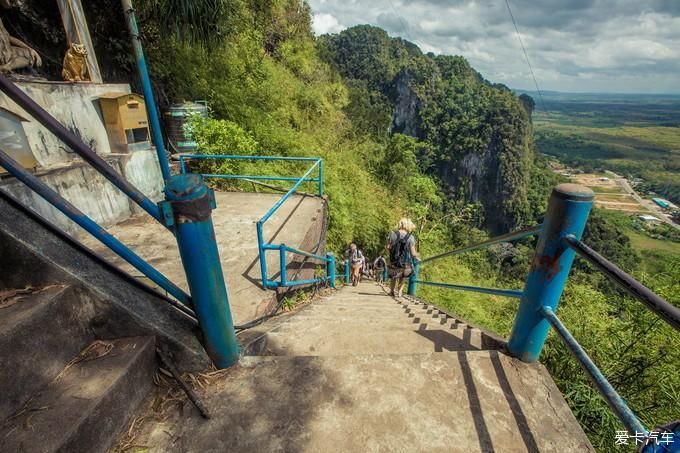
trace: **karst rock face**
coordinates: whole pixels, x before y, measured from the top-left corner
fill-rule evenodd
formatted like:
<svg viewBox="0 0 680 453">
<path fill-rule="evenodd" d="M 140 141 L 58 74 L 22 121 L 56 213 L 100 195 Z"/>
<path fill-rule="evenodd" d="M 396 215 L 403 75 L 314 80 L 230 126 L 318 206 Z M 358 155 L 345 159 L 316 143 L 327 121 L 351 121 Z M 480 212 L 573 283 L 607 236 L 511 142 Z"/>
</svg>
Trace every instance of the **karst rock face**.
<svg viewBox="0 0 680 453">
<path fill-rule="evenodd" d="M 433 151 L 432 164 L 428 170 L 442 181 L 448 192 L 465 202 L 482 204 L 487 225 L 493 232 L 505 232 L 526 222 L 528 215 L 527 191 L 533 154 L 530 115 L 525 100 L 519 100 L 507 87 L 489 83 L 461 57 L 424 54 L 413 44 L 398 38 L 390 38 L 384 30 L 369 26 L 359 26 L 321 39 L 334 65 L 347 80 L 359 82 L 377 97 L 385 100 L 385 108 L 390 110 L 391 122 L 389 132 L 409 135 L 427 143 Z"/>
</svg>

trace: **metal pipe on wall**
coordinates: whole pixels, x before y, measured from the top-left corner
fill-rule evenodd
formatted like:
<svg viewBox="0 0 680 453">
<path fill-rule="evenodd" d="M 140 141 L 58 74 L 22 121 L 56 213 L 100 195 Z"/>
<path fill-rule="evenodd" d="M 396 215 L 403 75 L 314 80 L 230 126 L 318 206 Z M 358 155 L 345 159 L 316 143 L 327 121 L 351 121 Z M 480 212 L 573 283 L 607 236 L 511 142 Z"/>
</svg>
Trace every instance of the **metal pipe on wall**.
<svg viewBox="0 0 680 453">
<path fill-rule="evenodd" d="M 131 0 L 121 0 L 122 5 L 130 33 L 137 66 L 142 85 L 145 100 L 148 107 L 147 111 L 161 171 L 164 181 L 168 180 L 170 176 L 170 169 L 163 139 L 163 135 L 161 127 L 156 103 L 140 38 L 133 6 Z"/>
</svg>

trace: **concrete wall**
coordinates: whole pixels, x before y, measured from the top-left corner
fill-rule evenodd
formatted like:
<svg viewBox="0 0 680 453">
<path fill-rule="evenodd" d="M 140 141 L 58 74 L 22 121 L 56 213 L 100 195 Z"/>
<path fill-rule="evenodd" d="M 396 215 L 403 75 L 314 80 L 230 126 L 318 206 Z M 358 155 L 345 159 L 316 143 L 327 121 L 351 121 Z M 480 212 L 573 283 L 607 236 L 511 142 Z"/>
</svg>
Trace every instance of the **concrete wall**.
<svg viewBox="0 0 680 453">
<path fill-rule="evenodd" d="M 98 99 L 102 94 L 114 92 L 129 93 L 131 88 L 125 84 L 86 84 L 19 82 L 19 86 L 33 99 L 107 161 L 114 168 L 149 197 L 156 201 L 162 198 L 162 179 L 155 150 L 151 148 L 138 150 L 125 154 L 112 154 L 107 134 L 101 115 Z M 3 94 L 0 92 L 0 106 L 28 120 L 22 123 L 32 151 L 38 164 L 34 174 L 81 210 L 103 226 L 109 226 L 124 220 L 141 210 L 116 188 L 75 154 L 59 140 Z M 14 195 L 33 209 L 69 232 L 77 232 L 79 228 L 20 182 L 6 175 L 0 179 L 0 187 Z"/>
</svg>

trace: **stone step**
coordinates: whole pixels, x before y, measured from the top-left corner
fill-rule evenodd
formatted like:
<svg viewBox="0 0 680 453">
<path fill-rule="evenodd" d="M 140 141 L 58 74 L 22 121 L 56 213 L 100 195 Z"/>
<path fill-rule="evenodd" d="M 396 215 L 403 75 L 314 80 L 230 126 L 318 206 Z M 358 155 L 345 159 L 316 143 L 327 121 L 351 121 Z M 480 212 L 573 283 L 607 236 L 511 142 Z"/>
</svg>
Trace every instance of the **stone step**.
<svg viewBox="0 0 680 453">
<path fill-rule="evenodd" d="M 86 349 L 43 390 L 30 399 L 18 413 L 6 420 L 0 429 L 3 452 L 86 452 L 91 453 L 106 452 L 122 429 L 130 419 L 139 404 L 153 386 L 153 374 L 155 370 L 155 341 L 153 337 L 133 337 L 102 342 L 96 342 Z"/>
<path fill-rule="evenodd" d="M 248 355 L 283 355 L 287 356 L 316 355 L 397 354 L 420 353 L 482 349 L 488 344 L 483 342 L 481 330 L 475 329 L 456 329 L 436 327 L 416 329 L 407 326 L 399 328 L 394 327 L 386 328 L 380 325 L 369 328 L 363 325 L 341 323 L 335 324 L 310 325 L 305 329 L 268 332 L 248 348 Z"/>
<path fill-rule="evenodd" d="M 417 316 L 421 317 L 440 318 L 446 318 L 449 316 L 435 309 L 423 309 L 419 307 L 410 307 L 406 308 L 400 307 L 335 307 L 331 305 L 323 306 L 315 304 L 300 311 L 299 315 L 344 315 L 346 314 L 365 317 L 378 316 L 409 317 Z"/>
<path fill-rule="evenodd" d="M 369 317 L 341 316 L 303 316 L 301 315 L 292 317 L 287 321 L 276 328 L 276 331 L 280 331 L 301 329 L 305 329 L 311 326 L 341 324 L 345 325 L 362 326 L 366 328 L 375 328 L 379 326 L 386 329 L 394 327 L 394 328 L 407 327 L 411 329 L 428 328 L 434 328 L 432 327 L 453 329 L 460 328 L 466 328 L 467 324 L 461 322 L 451 318 L 446 319 L 442 318 L 401 317 L 393 318 L 388 318 L 375 316 Z"/>
<path fill-rule="evenodd" d="M 152 415 L 143 419 L 134 426 L 140 433 L 135 444 L 148 446 L 148 453 L 241 452 L 429 452 L 433 453 L 468 452 L 534 452 L 555 453 L 595 451 L 544 367 L 539 363 L 527 364 L 510 358 L 496 351 L 466 351 L 453 353 L 315 357 L 244 357 L 239 365 L 201 391 L 212 415 L 211 420 L 205 420 L 193 410 L 174 409 L 161 419 Z"/>
<path fill-rule="evenodd" d="M 60 285 L 48 287 L 23 296 L 17 296 L 7 301 L 13 303 L 0 311 L 0 355 L 2 362 L 0 369 L 0 387 L 2 394 L 0 401 L 0 420 L 7 418 L 19 408 L 36 392 L 48 385 L 62 370 L 67 363 L 84 347 L 94 339 L 88 324 L 94 315 L 85 300 L 86 294 L 81 290 L 71 286 Z"/>
</svg>

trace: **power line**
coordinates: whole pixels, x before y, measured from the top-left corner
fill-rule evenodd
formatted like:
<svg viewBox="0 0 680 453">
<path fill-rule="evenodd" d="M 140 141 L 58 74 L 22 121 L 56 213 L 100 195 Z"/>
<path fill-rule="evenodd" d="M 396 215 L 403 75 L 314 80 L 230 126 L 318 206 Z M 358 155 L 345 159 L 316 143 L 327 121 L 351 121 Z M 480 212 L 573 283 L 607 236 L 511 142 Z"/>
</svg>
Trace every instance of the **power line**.
<svg viewBox="0 0 680 453">
<path fill-rule="evenodd" d="M 413 43 L 414 41 L 411 36 L 409 32 L 409 30 L 405 22 L 402 17 L 397 11 L 392 1 L 388 0 L 388 2 L 395 15 L 396 15 L 409 41 Z"/>
<path fill-rule="evenodd" d="M 509 0 L 505 0 L 506 5 L 513 24 L 528 66 L 535 86 L 538 93 L 540 99 L 541 105 L 545 113 L 547 113 L 547 111 L 541 90 L 540 89 L 536 78 L 531 64 L 520 34 L 518 27 L 510 6 Z"/>
</svg>

